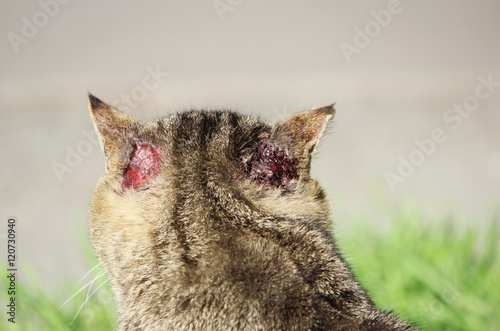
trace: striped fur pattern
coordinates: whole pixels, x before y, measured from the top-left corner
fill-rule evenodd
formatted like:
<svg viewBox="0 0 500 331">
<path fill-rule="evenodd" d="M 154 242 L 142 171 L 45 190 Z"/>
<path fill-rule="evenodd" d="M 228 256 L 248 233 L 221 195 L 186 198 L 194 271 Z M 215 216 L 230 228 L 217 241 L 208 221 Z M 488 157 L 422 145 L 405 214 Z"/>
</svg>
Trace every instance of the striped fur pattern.
<svg viewBox="0 0 500 331">
<path fill-rule="evenodd" d="M 106 175 L 100 179 L 94 192 L 90 210 L 89 231 L 95 254 L 109 277 L 119 306 L 119 330 L 411 330 L 411 326 L 390 314 L 377 310 L 338 252 L 330 232 L 329 209 L 328 201 L 318 182 L 309 176 L 311 154 L 328 122 L 334 115 L 334 107 L 330 106 L 299 113 L 274 126 L 259 119 L 228 111 L 192 111 L 143 123 L 89 95 L 91 114 L 106 157 Z"/>
</svg>

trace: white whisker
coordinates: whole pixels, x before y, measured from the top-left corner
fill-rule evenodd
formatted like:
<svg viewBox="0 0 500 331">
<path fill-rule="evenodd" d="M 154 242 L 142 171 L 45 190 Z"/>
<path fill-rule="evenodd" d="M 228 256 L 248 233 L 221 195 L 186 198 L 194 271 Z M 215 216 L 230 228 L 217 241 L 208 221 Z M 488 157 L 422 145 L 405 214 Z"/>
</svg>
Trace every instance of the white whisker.
<svg viewBox="0 0 500 331">
<path fill-rule="evenodd" d="M 78 282 L 78 284 L 82 282 L 93 270 L 100 266 L 99 262 L 98 264 L 97 264 L 92 268 L 83 276 L 81 278 Z"/>
<path fill-rule="evenodd" d="M 86 284 L 75 293 L 60 306 L 59 307 L 57 310 L 58 311 L 66 304 L 71 300 L 79 293 L 84 290 L 88 285 L 89 287 L 90 288 L 97 279 L 101 277 L 105 274 L 104 271 L 101 271 L 97 276 Z"/>
<path fill-rule="evenodd" d="M 82 309 L 83 307 L 87 305 L 88 301 L 97 290 L 104 285 L 110 280 L 108 279 L 102 283 L 93 291 L 92 292 L 86 299 L 82 304 L 75 315 L 71 323 L 72 325 L 78 315 Z"/>
<path fill-rule="evenodd" d="M 97 280 L 97 278 L 94 278 L 94 279 L 91 284 L 88 288 L 88 291 L 87 291 L 85 303 L 86 303 L 89 297 L 89 294 L 91 290 L 95 280 Z M 98 275 L 99 277 L 103 276 L 101 275 L 105 273 L 102 270 Z"/>
</svg>

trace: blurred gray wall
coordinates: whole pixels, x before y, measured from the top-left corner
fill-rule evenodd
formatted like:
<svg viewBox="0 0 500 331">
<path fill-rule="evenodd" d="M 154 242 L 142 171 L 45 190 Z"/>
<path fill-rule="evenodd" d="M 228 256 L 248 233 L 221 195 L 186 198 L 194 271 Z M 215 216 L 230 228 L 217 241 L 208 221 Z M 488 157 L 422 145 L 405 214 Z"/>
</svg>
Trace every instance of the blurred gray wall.
<svg viewBox="0 0 500 331">
<path fill-rule="evenodd" d="M 85 229 L 87 206 L 96 180 L 104 173 L 104 158 L 95 138 L 87 107 L 87 91 L 141 119 L 149 119 L 190 108 L 229 108 L 279 121 L 295 112 L 336 102 L 337 114 L 329 133 L 323 140 L 314 159 L 313 176 L 319 178 L 331 200 L 335 221 L 341 234 L 357 216 L 366 214 L 381 225 L 389 212 L 408 202 L 415 204 L 426 221 L 449 217 L 481 227 L 498 206 L 500 195 L 500 38 L 500 1 L 257 1 L 234 0 L 200 1 L 117 1 L 45 0 L 31 2 L 7 0 L 0 3 L 0 130 L 2 139 L 0 197 L 1 217 L 18 216 L 19 253 L 35 265 L 47 284 L 56 283 L 64 272 L 77 280 L 87 269 L 81 251 L 86 239 L 76 235 Z M 5 221 L 0 236 L 6 237 Z"/>
</svg>

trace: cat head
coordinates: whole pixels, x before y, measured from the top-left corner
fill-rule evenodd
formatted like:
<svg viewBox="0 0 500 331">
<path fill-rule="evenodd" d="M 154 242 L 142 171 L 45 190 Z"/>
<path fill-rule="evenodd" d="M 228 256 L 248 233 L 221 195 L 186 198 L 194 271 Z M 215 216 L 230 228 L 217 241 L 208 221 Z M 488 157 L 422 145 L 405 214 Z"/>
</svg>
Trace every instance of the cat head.
<svg viewBox="0 0 500 331">
<path fill-rule="evenodd" d="M 317 184 L 309 175 L 312 153 L 329 121 L 336 114 L 333 105 L 299 113 L 273 126 L 258 119 L 227 111 L 215 112 L 193 111 L 168 117 L 152 122 L 142 122 L 89 95 L 91 116 L 106 157 L 106 166 L 109 188 L 117 197 L 135 195 L 161 194 L 161 189 L 176 190 L 188 189 L 186 193 L 196 190 L 203 191 L 207 184 L 238 187 L 243 196 L 248 195 L 251 202 L 258 205 L 259 200 L 279 199 L 292 201 L 313 198 L 321 200 L 323 195 Z"/>
<path fill-rule="evenodd" d="M 98 183 L 91 206 L 90 233 L 98 254 L 102 247 L 111 245 L 117 247 L 126 242 L 132 243 L 118 258 L 123 261 L 125 255 L 132 256 L 137 253 L 137 247 L 146 247 L 154 244 L 151 234 L 161 227 L 177 226 L 189 222 L 203 222 L 215 219 L 236 223 L 258 217 L 298 217 L 314 219 L 325 224 L 328 217 L 328 202 L 318 183 L 309 176 L 311 156 L 328 122 L 335 114 L 333 105 L 298 113 L 283 121 L 273 125 L 256 118 L 228 111 L 190 111 L 148 122 L 140 121 L 89 95 L 90 112 L 106 158 L 106 174 Z"/>
</svg>

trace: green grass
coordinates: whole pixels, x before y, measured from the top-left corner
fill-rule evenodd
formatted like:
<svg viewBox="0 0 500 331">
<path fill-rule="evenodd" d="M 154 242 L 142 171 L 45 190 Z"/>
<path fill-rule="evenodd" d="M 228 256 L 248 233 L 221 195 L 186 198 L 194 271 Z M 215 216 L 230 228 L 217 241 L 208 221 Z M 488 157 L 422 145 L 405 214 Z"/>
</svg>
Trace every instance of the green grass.
<svg viewBox="0 0 500 331">
<path fill-rule="evenodd" d="M 491 222 L 483 235 L 473 228 L 465 228 L 448 221 L 422 222 L 416 217 L 416 213 L 400 213 L 389 221 L 386 231 L 375 230 L 367 218 L 355 222 L 350 232 L 342 233 L 337 240 L 353 270 L 379 307 L 397 312 L 401 317 L 416 322 L 423 330 L 500 330 L 500 251 L 498 218 Z M 10 330 L 114 330 L 116 326 L 115 304 L 107 283 L 100 287 L 77 314 L 88 294 L 105 282 L 105 276 L 96 280 L 90 291 L 86 288 L 61 307 L 64 302 L 100 272 L 97 268 L 80 283 L 74 279 L 63 279 L 54 292 L 46 293 L 35 272 L 29 269 L 29 263 L 22 263 L 23 273 L 29 277 L 24 283 L 18 280 L 17 293 L 17 324 L 6 323 L 5 315 L 0 321 L 0 329 Z M 6 302 L 6 277 L 2 277 L 1 302 Z M 97 265 L 92 260 L 89 265 Z"/>
<path fill-rule="evenodd" d="M 0 321 L 0 330 L 38 331 L 73 330 L 115 330 L 117 326 L 114 299 L 105 275 L 98 278 L 91 284 L 92 280 L 100 275 L 100 268 L 95 268 L 80 282 L 74 279 L 63 278 L 54 291 L 47 293 L 34 270 L 30 267 L 29 263 L 21 263 L 23 276 L 28 276 L 17 280 L 16 289 L 16 323 L 12 324 L 3 317 Z M 8 279 L 2 279 L 1 302 L 7 302 L 7 292 L 5 289 Z M 93 265 L 97 265 L 96 261 Z"/>
<path fill-rule="evenodd" d="M 403 318 L 414 322 L 424 330 L 500 330 L 500 231 L 497 218 L 489 223 L 484 234 L 473 228 L 455 225 L 449 221 L 426 222 L 425 226 L 413 213 L 403 214 L 389 221 L 387 231 L 378 231 L 367 225 L 366 221 L 359 222 L 352 231 L 338 239 L 339 245 L 346 254 L 346 258 L 360 281 L 379 307 L 397 312 Z"/>
</svg>

